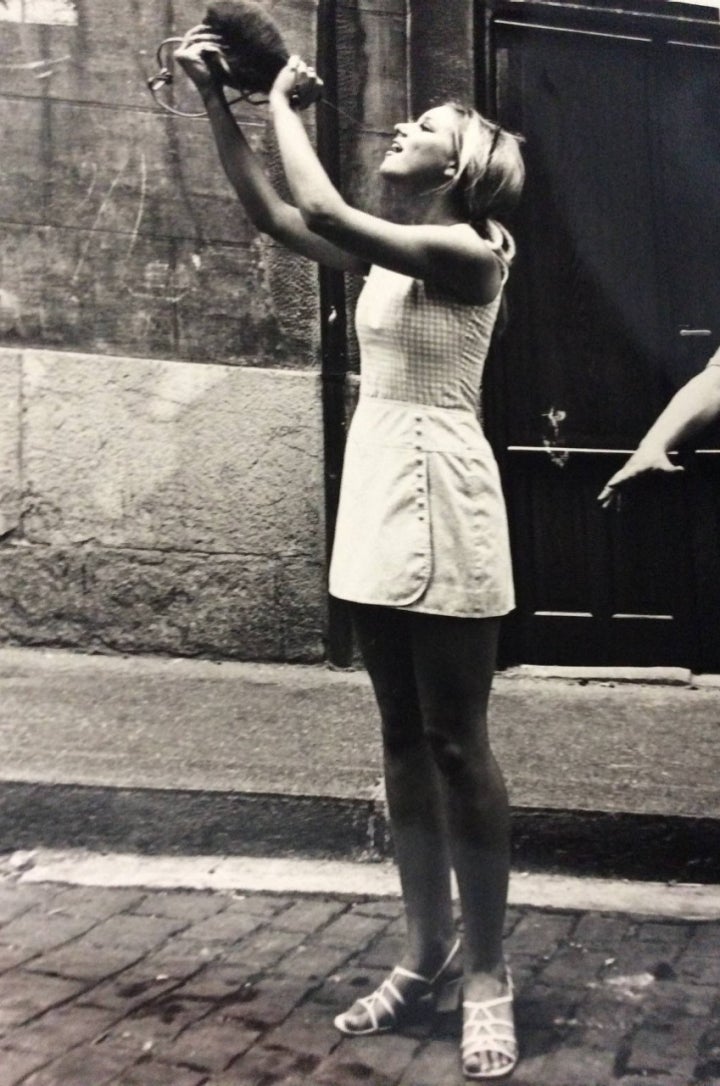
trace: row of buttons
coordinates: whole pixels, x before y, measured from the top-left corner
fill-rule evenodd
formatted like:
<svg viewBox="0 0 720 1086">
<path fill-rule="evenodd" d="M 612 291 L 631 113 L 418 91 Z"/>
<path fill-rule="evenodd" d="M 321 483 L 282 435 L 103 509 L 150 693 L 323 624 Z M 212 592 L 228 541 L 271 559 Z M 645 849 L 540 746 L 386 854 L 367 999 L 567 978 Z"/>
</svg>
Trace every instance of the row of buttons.
<svg viewBox="0 0 720 1086">
<path fill-rule="evenodd" d="M 424 471 L 425 464 L 424 457 L 418 456 L 416 461 L 417 469 L 416 473 L 418 481 L 416 488 L 417 495 L 418 519 L 422 522 L 425 518 L 424 510 L 425 508 L 425 494 Z M 417 439 L 415 444 L 415 448 L 418 452 L 422 452 L 423 448 L 421 439 L 423 435 L 422 426 L 423 419 L 421 415 L 415 415 L 415 435 Z"/>
</svg>

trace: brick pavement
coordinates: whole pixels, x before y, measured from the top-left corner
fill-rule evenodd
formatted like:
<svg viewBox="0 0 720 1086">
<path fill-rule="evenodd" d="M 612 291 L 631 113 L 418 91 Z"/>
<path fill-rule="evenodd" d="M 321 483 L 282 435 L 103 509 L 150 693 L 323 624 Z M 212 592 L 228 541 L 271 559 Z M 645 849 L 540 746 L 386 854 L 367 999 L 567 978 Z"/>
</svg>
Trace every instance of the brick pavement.
<svg viewBox="0 0 720 1086">
<path fill-rule="evenodd" d="M 394 1037 L 343 1039 L 332 1027 L 332 1015 L 379 979 L 398 956 L 403 932 L 397 899 L 349 900 L 340 896 L 197 891 L 119 890 L 22 883 L 7 871 L 0 878 L 0 1086 L 308 1086 L 460 1086 L 456 1022 L 414 1027 Z M 522 906 L 509 910 L 506 942 L 518 990 L 517 1015 L 523 1059 L 512 1081 L 517 1086 L 680 1086 L 720 1084 L 720 923 Z"/>
</svg>

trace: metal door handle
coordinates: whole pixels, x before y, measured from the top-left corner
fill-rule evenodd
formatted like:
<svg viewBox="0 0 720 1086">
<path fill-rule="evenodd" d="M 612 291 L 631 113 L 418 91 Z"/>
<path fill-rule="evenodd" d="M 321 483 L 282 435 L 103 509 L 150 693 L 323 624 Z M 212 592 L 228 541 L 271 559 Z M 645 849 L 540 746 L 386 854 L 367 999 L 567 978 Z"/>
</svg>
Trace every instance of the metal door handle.
<svg viewBox="0 0 720 1086">
<path fill-rule="evenodd" d="M 712 335 L 712 329 L 696 328 L 680 328 L 679 333 L 680 337 L 707 337 Z"/>
</svg>

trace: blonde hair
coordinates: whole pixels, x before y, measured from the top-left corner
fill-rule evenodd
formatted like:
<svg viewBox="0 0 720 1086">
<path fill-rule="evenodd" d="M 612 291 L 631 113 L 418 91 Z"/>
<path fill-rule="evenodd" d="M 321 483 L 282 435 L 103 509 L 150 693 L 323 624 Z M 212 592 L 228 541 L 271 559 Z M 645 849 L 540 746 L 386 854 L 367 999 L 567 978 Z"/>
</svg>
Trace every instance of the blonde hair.
<svg viewBox="0 0 720 1086">
<path fill-rule="evenodd" d="M 490 243 L 508 264 L 515 255 L 515 245 L 511 234 L 499 220 L 510 214 L 519 201 L 525 178 L 525 168 L 520 148 L 522 137 L 512 133 L 486 118 L 475 109 L 451 101 L 446 104 L 453 109 L 458 119 L 455 135 L 457 163 L 454 175 L 447 184 L 447 189 L 456 192 L 464 219 L 485 232 Z"/>
</svg>

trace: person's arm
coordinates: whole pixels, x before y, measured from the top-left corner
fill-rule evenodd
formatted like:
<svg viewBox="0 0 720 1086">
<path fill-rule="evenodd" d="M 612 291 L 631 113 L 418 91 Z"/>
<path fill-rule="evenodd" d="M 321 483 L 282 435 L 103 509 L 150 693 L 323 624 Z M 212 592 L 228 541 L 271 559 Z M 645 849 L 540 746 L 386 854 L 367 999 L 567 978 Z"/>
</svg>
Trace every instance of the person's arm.
<svg viewBox="0 0 720 1086">
<path fill-rule="evenodd" d="M 227 104 L 224 94 L 212 70 L 212 55 L 222 55 L 218 37 L 202 25 L 189 31 L 175 54 L 176 59 L 196 86 L 204 102 L 222 166 L 246 213 L 258 230 L 267 234 L 293 251 L 325 265 L 346 271 L 360 272 L 366 270 L 363 262 L 315 233 L 307 227 L 299 211 L 280 197 L 267 178 L 261 164 L 251 149 Z"/>
<path fill-rule="evenodd" d="M 718 363 L 711 364 L 685 384 L 675 395 L 642 439 L 637 449 L 625 464 L 607 483 L 598 497 L 598 501 L 606 507 L 610 505 L 614 498 L 627 483 L 649 472 L 679 472 L 684 470 L 681 466 L 672 464 L 668 456 L 669 451 L 720 416 L 720 352 L 718 352 Z"/>
<path fill-rule="evenodd" d="M 490 245 L 473 231 L 440 225 L 400 225 L 359 210 L 348 205 L 329 179 L 312 146 L 301 119 L 293 108 L 291 100 L 294 93 L 310 94 L 317 77 L 299 58 L 293 57 L 276 79 L 270 94 L 270 107 L 284 169 L 291 193 L 308 228 L 325 239 L 370 264 L 376 264 L 412 277 L 453 285 L 454 291 L 465 301 L 483 304 L 495 297 L 502 281 L 499 263 Z"/>
</svg>

